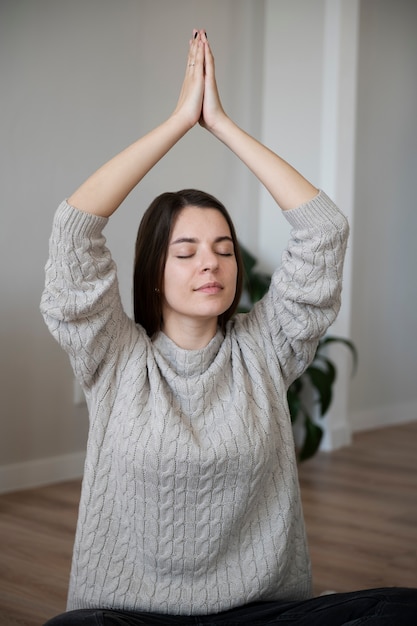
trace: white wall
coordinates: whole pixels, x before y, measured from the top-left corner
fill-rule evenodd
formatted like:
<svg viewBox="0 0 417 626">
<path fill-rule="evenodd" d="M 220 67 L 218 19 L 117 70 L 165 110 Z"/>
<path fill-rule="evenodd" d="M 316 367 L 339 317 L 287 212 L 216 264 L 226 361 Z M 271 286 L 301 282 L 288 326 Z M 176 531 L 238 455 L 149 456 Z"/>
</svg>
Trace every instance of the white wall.
<svg viewBox="0 0 417 626">
<path fill-rule="evenodd" d="M 417 418 L 417 273 L 417 203 L 415 189 L 417 169 L 417 3 L 413 0 L 366 0 L 361 3 L 358 96 L 357 155 L 356 165 L 355 222 L 353 241 L 354 271 L 353 283 L 352 336 L 360 350 L 360 367 L 351 387 L 351 415 L 354 428 L 358 429 L 392 421 L 393 415 L 398 422 Z"/>
<path fill-rule="evenodd" d="M 336 202 L 352 224 L 354 220 L 354 204 L 353 200 L 354 178 L 358 25 L 358 0 L 297 0 L 289 5 L 286 0 L 269 0 L 266 5 L 267 22 L 265 37 L 265 70 L 262 138 L 316 185 L 326 191 Z M 352 429 L 349 421 L 348 408 L 351 364 L 350 355 L 339 348 L 329 350 L 338 367 L 338 378 L 331 410 L 324 420 L 325 433 L 322 448 L 331 449 L 350 443 Z M 268 192 L 262 191 L 260 201 L 260 253 L 267 270 L 272 270 L 278 263 L 289 234 L 289 226 L 278 221 L 277 210 Z M 348 249 L 344 273 L 343 303 L 338 319 L 329 332 L 340 336 L 349 337 L 352 304 L 351 291 L 351 253 Z M 270 228 L 274 222 L 278 228 Z"/>
<path fill-rule="evenodd" d="M 323 188 L 340 203 L 345 213 L 350 213 L 352 200 L 343 189 L 343 184 L 353 187 L 352 164 L 346 164 L 347 156 L 353 161 L 354 143 L 352 139 L 355 131 L 357 42 L 357 0 L 294 0 L 290 6 L 287 0 L 266 0 L 266 11 L 263 108 L 262 113 L 262 136 L 264 141 L 284 157 L 316 185 Z M 262 191 L 259 238 L 263 265 L 270 271 L 277 265 L 287 241 L 289 230 L 286 226 L 277 233 L 270 224 L 277 221 L 275 204 L 267 193 Z"/>
<path fill-rule="evenodd" d="M 240 124 L 256 135 L 259 123 L 262 57 L 263 2 L 239 0 L 174 0 L 7 0 L 0 3 L 0 73 L 1 77 L 0 152 L 1 165 L 0 206 L 1 213 L 0 388 L 1 394 L 0 489 L 71 475 L 79 474 L 87 432 L 86 410 L 73 404 L 73 381 L 67 358 L 48 333 L 38 310 L 52 216 L 58 203 L 105 160 L 168 116 L 175 106 L 184 73 L 189 40 L 194 26 L 206 28 L 218 59 L 218 77 L 225 107 Z M 164 190 L 192 186 L 210 190 L 228 205 L 244 242 L 256 243 L 257 186 L 244 167 L 204 130 L 196 128 L 154 170 L 116 215 L 106 233 L 117 262 L 125 305 L 130 310 L 133 244 L 140 216 L 153 197 Z"/>
<path fill-rule="evenodd" d="M 325 0 L 297 0 L 291 3 L 291 10 L 286 0 L 266 0 L 267 17 L 265 30 L 264 85 L 262 119 L 262 140 L 301 172 L 316 185 L 320 185 L 320 146 L 323 68 L 322 40 L 323 42 Z M 261 195 L 259 233 L 259 255 L 263 267 L 271 272 L 279 262 L 289 234 L 289 226 L 280 217 L 275 204 L 269 194 L 262 190 Z"/>
<path fill-rule="evenodd" d="M 417 403 L 415 381 L 417 345 L 413 322 L 416 302 L 415 251 L 411 238 L 417 230 L 412 189 L 416 170 L 416 110 L 414 25 L 416 4 L 412 1 L 352 0 L 112 0 L 3 0 L 0 5 L 0 172 L 1 251 L 0 352 L 1 431 L 0 436 L 0 491 L 80 474 L 87 430 L 86 409 L 73 404 L 73 380 L 67 359 L 49 335 L 38 311 L 52 215 L 58 203 L 103 161 L 168 115 L 174 106 L 182 78 L 189 34 L 194 26 L 205 26 L 215 51 L 219 82 L 225 108 L 243 127 L 269 144 L 315 182 L 330 191 L 350 216 L 353 227 L 347 277 L 343 309 L 337 329 L 344 334 L 351 328 L 360 353 L 360 370 L 351 387 L 342 362 L 341 403 L 331 419 L 346 429 L 371 421 L 380 408 L 406 406 L 408 418 Z M 268 269 L 278 261 L 287 235 L 286 225 L 246 169 L 201 129 L 194 129 L 128 199 L 106 230 L 118 266 L 125 306 L 130 310 L 132 248 L 138 221 L 145 207 L 159 191 L 193 185 L 211 191 L 225 201 L 234 216 L 241 239 L 256 252 Z M 355 151 L 356 54 L 359 60 L 356 189 L 352 170 Z M 347 425 L 347 407 L 350 391 L 353 422 Z M 361 4 L 359 48 L 357 44 L 357 8 Z"/>
</svg>

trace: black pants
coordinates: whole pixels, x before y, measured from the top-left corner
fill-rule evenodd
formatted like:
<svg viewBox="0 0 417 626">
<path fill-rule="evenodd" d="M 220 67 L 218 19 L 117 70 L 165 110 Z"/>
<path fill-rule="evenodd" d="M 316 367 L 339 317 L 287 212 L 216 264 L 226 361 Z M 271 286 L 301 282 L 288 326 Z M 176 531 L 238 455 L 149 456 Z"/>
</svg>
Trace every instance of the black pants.
<svg viewBox="0 0 417 626">
<path fill-rule="evenodd" d="M 211 615 L 195 616 L 180 616 L 102 609 L 83 610 L 71 611 L 58 616 L 47 622 L 44 626 L 155 626 L 159 625 L 196 626 L 261 626 L 277 624 L 304 626 L 417 626 L 417 589 L 389 588 L 382 588 L 348 593 L 331 594 L 299 602 L 258 602 L 227 611 Z"/>
</svg>

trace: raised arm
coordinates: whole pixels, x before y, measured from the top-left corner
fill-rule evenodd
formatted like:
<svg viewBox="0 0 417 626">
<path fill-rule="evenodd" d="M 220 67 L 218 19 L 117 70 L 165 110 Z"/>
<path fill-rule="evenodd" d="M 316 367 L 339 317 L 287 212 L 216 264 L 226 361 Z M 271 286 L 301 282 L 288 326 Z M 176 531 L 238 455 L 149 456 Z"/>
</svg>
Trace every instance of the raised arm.
<svg viewBox="0 0 417 626">
<path fill-rule="evenodd" d="M 280 207 L 284 210 L 294 208 L 310 200 L 317 194 L 318 190 L 291 166 L 276 154 L 240 128 L 227 116 L 222 107 L 218 92 L 215 75 L 214 58 L 208 41 L 204 31 L 200 31 L 200 37 L 204 44 L 205 58 L 205 85 L 203 105 L 203 112 L 200 124 L 232 150 L 247 166 L 267 189 Z"/>
<path fill-rule="evenodd" d="M 204 87 L 204 44 L 199 31 L 193 31 L 193 36 L 190 41 L 185 76 L 176 108 L 170 117 L 159 126 L 132 144 L 100 168 L 81 185 L 69 198 L 69 204 L 86 212 L 109 218 L 133 189 L 152 168 L 199 120 L 201 115 Z"/>
</svg>

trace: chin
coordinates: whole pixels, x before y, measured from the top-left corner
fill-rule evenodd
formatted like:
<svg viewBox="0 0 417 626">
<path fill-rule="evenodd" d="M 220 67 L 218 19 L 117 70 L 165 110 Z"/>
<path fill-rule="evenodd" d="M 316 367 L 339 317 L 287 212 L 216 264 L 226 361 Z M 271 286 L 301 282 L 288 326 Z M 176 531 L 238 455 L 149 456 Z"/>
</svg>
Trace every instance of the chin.
<svg viewBox="0 0 417 626">
<path fill-rule="evenodd" d="M 208 311 L 204 314 L 205 313 L 201 313 L 201 317 L 205 318 L 209 321 L 215 318 L 217 319 L 227 311 L 230 305 L 229 306 L 225 308 L 221 308 L 214 311 Z"/>
</svg>

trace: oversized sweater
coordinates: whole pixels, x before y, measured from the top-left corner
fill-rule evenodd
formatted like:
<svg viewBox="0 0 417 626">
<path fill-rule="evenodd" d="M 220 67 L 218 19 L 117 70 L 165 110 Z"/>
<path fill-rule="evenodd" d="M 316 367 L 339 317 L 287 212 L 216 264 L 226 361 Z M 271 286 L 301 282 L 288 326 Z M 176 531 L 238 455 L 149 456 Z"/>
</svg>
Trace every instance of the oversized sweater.
<svg viewBox="0 0 417 626">
<path fill-rule="evenodd" d="M 63 201 L 55 215 L 41 309 L 50 331 L 70 356 L 75 375 L 85 391 L 91 420 L 69 590 L 68 609 L 106 607 L 174 614 L 211 614 L 256 600 L 308 598 L 311 591 L 311 572 L 298 481 L 292 429 L 286 398 L 287 387 L 303 372 L 313 358 L 318 341 L 335 318 L 339 309 L 344 255 L 348 233 L 347 220 L 322 191 L 311 202 L 284 213 L 293 230 L 280 267 L 274 273 L 268 294 L 247 314 L 233 317 L 224 334 L 219 330 L 207 347 L 193 351 L 181 349 L 160 331 L 153 339 L 122 310 L 115 266 L 101 233 L 108 220 L 79 211 Z"/>
</svg>

